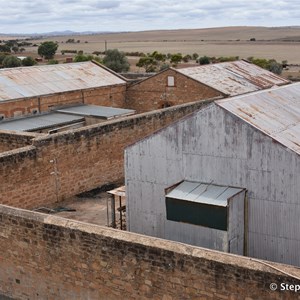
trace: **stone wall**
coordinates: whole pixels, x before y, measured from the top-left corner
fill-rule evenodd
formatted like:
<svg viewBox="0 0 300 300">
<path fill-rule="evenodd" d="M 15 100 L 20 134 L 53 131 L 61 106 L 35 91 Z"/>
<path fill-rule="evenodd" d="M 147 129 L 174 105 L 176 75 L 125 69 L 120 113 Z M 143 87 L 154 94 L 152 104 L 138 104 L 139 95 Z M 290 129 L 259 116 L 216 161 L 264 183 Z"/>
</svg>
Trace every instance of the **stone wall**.
<svg viewBox="0 0 300 300">
<path fill-rule="evenodd" d="M 172 69 L 168 69 L 138 83 L 128 86 L 126 94 L 126 104 L 128 108 L 134 109 L 139 113 L 153 110 L 175 105 L 217 97 L 221 97 L 222 93 L 212 88 L 198 82 L 184 75 L 179 73 Z M 175 85 L 172 87 L 168 87 L 168 76 L 173 76 Z"/>
<path fill-rule="evenodd" d="M 31 133 L 20 133 L 8 131 L 1 131 L 0 129 L 0 153 L 11 150 L 24 147 L 32 144 L 32 139 L 33 139 L 38 136 L 39 136 L 39 134 Z"/>
<path fill-rule="evenodd" d="M 21 208 L 33 208 L 57 202 L 74 195 L 109 183 L 123 183 L 124 177 L 124 148 L 130 144 L 194 111 L 211 102 L 205 101 L 192 103 L 128 117 L 55 134 L 35 138 L 32 142 L 32 146 L 0 154 L 0 203 Z"/>
<path fill-rule="evenodd" d="M 232 300 L 236 299 L 259 300 L 282 299 L 299 299 L 298 293 L 291 291 L 280 291 L 281 283 L 299 285 L 299 281 L 288 275 L 300 276 L 300 269 L 289 266 L 259 261 L 169 241 L 64 219 L 59 217 L 0 206 L 0 294 L 18 299 L 92 299 L 162 299 L 166 300 L 177 299 L 208 299 Z M 270 291 L 270 283 L 275 283 L 279 288 L 275 291 Z"/>
</svg>

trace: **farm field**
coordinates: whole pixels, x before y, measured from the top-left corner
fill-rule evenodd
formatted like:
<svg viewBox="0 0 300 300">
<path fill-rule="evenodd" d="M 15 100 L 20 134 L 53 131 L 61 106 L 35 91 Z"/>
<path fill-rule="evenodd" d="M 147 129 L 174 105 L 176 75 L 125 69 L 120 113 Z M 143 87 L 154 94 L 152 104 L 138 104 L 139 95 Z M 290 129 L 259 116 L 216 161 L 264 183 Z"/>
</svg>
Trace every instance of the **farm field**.
<svg viewBox="0 0 300 300">
<path fill-rule="evenodd" d="M 286 59 L 289 64 L 297 65 L 299 66 L 291 66 L 288 70 L 284 70 L 283 76 L 300 78 L 300 26 L 296 27 L 248 27 L 232 27 L 197 29 L 171 30 L 164 30 L 133 32 L 80 35 L 72 35 L 50 36 L 35 38 L 26 37 L 30 43 L 37 44 L 50 40 L 58 42 L 59 47 L 55 59 L 64 62 L 66 57 L 71 57 L 75 54 L 69 54 L 61 55 L 61 50 L 81 50 L 86 54 L 91 54 L 95 51 L 105 51 L 105 44 L 108 49 L 116 49 L 126 52 L 139 52 L 148 53 L 156 51 L 166 54 L 169 53 L 182 53 L 183 55 L 196 53 L 200 56 L 206 55 L 211 57 L 232 56 L 237 56 L 241 59 L 246 59 L 252 57 L 270 59 L 276 59 L 279 63 Z M 128 57 L 131 67 L 130 71 L 135 72 L 142 72 L 145 70 L 135 67 L 139 57 Z M 25 51 L 20 55 L 38 57 L 37 47 L 25 47 Z M 74 39 L 75 43 L 65 43 L 70 39 Z M 0 39 L 9 39 L 9 36 L 1 37 L 0 35 Z M 195 64 L 195 61 L 190 61 L 190 64 Z M 250 39 L 255 39 L 255 41 L 250 41 Z"/>
<path fill-rule="evenodd" d="M 173 30 L 151 31 L 107 34 L 56 36 L 32 40 L 33 43 L 40 43 L 47 40 L 57 41 L 59 45 L 58 52 L 65 49 L 72 50 L 81 50 L 85 53 L 90 54 L 95 51 L 105 51 L 105 40 L 107 43 L 107 49 L 118 49 L 121 51 L 130 52 L 137 51 L 146 53 L 156 51 L 164 53 L 177 53 L 188 54 L 197 53 L 201 56 L 205 55 L 212 56 L 238 56 L 243 59 L 251 56 L 268 59 L 273 58 L 279 61 L 286 60 L 290 63 L 295 64 L 300 64 L 300 27 L 280 27 L 276 28 L 258 27 L 227 27 L 223 28 L 199 29 Z M 70 38 L 81 43 L 65 43 Z M 36 48 L 26 50 L 37 52 Z M 252 37 L 256 41 L 249 41 Z"/>
</svg>

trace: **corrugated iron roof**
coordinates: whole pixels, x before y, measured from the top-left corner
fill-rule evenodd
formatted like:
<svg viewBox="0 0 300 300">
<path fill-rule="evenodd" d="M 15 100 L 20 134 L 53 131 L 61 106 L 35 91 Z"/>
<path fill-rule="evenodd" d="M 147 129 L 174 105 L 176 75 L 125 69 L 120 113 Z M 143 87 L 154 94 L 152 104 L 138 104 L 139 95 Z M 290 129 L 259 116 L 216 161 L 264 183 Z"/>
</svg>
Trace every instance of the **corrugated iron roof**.
<svg viewBox="0 0 300 300">
<path fill-rule="evenodd" d="M 110 107 L 91 105 L 78 105 L 76 106 L 68 107 L 55 110 L 58 112 L 85 116 L 89 116 L 102 118 L 109 119 L 117 117 L 125 116 L 130 115 L 135 113 L 135 111 L 133 110 Z"/>
<path fill-rule="evenodd" d="M 201 183 L 197 182 L 183 181 L 170 192 L 166 196 L 167 198 L 171 198 L 207 204 L 226 207 L 228 204 L 228 199 L 244 190 L 240 188 L 238 188 Z"/>
<path fill-rule="evenodd" d="M 56 126 L 60 126 L 66 124 L 83 121 L 85 119 L 81 116 L 70 115 L 59 113 L 49 113 L 49 114 L 34 116 L 0 122 L 0 130 L 26 131 L 30 131 L 39 130 L 50 127 Z"/>
<path fill-rule="evenodd" d="M 300 83 L 296 83 L 290 85 L 273 89 L 227 99 L 216 101 L 216 104 L 237 116 L 292 150 L 300 154 Z"/>
<path fill-rule="evenodd" d="M 177 69 L 178 72 L 190 77 L 227 95 L 232 96 L 239 95 L 264 89 L 280 85 L 288 84 L 289 81 L 255 65 L 242 60 L 240 61 L 228 62 L 216 64 L 205 65 L 181 69 Z"/>
<path fill-rule="evenodd" d="M 74 63 L 54 65 L 45 65 L 41 66 L 25 67 L 6 69 L 0 69 L 0 101 L 51 94 L 76 90 L 121 84 L 127 83 L 126 81 L 115 75 L 111 72 L 92 62 L 82 62 L 80 63 Z"/>
</svg>

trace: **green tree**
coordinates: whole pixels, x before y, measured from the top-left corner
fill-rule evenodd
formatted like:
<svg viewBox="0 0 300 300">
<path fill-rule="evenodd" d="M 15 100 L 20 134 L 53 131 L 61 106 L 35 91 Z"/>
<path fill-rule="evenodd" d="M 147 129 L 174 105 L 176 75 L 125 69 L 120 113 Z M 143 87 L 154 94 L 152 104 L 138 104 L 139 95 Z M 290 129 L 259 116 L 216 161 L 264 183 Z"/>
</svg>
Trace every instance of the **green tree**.
<svg viewBox="0 0 300 300">
<path fill-rule="evenodd" d="M 28 56 L 22 60 L 22 65 L 25 66 L 32 66 L 38 63 L 30 56 Z"/>
<path fill-rule="evenodd" d="M 193 53 L 192 55 L 192 59 L 195 60 L 197 60 L 199 56 L 197 53 Z"/>
<path fill-rule="evenodd" d="M 107 67 L 116 72 L 126 72 L 129 70 L 130 66 L 130 65 L 124 53 L 119 51 L 118 49 L 114 49 L 112 50 L 107 50 L 106 53 L 105 57 L 103 59 L 103 64 Z"/>
<path fill-rule="evenodd" d="M 178 54 L 172 54 L 170 60 L 171 63 L 175 65 L 177 65 L 180 61 L 181 63 L 182 58 L 183 58 L 181 53 L 176 53 Z"/>
<path fill-rule="evenodd" d="M 21 60 L 14 56 L 7 56 L 3 59 L 2 64 L 4 68 L 12 68 L 21 66 Z"/>
<path fill-rule="evenodd" d="M 199 64 L 201 65 L 210 64 L 210 60 L 209 57 L 205 56 L 201 57 L 199 59 Z"/>
<path fill-rule="evenodd" d="M 165 60 L 166 62 L 167 56 L 164 54 L 160 53 L 156 51 L 152 52 L 154 53 L 149 53 L 145 56 L 143 56 L 141 57 L 136 65 L 136 66 L 145 68 L 145 71 L 148 72 L 155 72 L 159 69 L 160 70 L 162 70 L 162 66 L 165 65 Z"/>
<path fill-rule="evenodd" d="M 192 56 L 188 54 L 186 55 L 182 58 L 183 61 L 187 63 L 188 62 L 192 59 Z"/>
<path fill-rule="evenodd" d="M 38 54 L 42 57 L 43 57 L 48 60 L 53 58 L 57 50 L 58 46 L 58 44 L 52 41 L 48 41 L 41 43 L 41 44 L 38 48 Z"/>
<path fill-rule="evenodd" d="M 19 50 L 20 49 L 16 46 L 14 46 L 10 49 L 13 51 L 14 51 L 15 55 Z"/>
<path fill-rule="evenodd" d="M 157 60 L 153 57 L 151 56 L 147 56 L 145 57 L 141 57 L 136 65 L 136 66 L 145 68 L 145 70 L 147 73 L 151 72 L 155 72 L 158 64 Z"/>
<path fill-rule="evenodd" d="M 79 54 L 74 57 L 74 62 L 80 62 L 89 61 L 93 60 L 94 57 L 91 55 L 90 55 Z"/>
<path fill-rule="evenodd" d="M 167 58 L 165 54 L 160 53 L 156 51 L 155 51 L 149 56 L 152 57 L 159 62 L 165 62 L 166 58 Z"/>
<path fill-rule="evenodd" d="M 103 62 L 101 58 L 96 56 L 96 58 L 94 55 L 93 60 L 101 64 L 103 64 Z"/>
<path fill-rule="evenodd" d="M 2 65 L 3 61 L 7 56 L 7 54 L 0 54 L 0 65 Z"/>
<path fill-rule="evenodd" d="M 282 72 L 283 67 L 282 64 L 278 63 L 275 59 L 271 59 L 267 60 L 268 59 L 264 59 L 249 57 L 248 60 L 252 63 L 260 67 L 268 70 L 276 74 L 280 75 Z"/>
<path fill-rule="evenodd" d="M 11 48 L 7 45 L 0 45 L 0 52 L 5 52 L 10 53 L 11 52 Z"/>
<path fill-rule="evenodd" d="M 268 70 L 275 74 L 280 75 L 282 72 L 282 68 L 283 70 L 282 64 L 279 63 L 275 60 L 270 60 L 269 63 Z"/>
</svg>

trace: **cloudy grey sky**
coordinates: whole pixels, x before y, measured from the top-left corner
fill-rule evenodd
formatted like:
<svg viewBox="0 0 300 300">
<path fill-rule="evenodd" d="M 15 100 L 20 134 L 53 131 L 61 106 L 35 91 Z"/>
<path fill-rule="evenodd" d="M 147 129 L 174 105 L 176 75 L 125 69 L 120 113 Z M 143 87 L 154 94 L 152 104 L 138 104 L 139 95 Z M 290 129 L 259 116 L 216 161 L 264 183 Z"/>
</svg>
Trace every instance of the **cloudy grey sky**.
<svg viewBox="0 0 300 300">
<path fill-rule="evenodd" d="M 123 1 L 113 0 L 109 1 L 85 0 L 32 0 L 28 1 L 18 0 L 14 1 L 0 0 L 1 7 L 0 14 L 0 33 L 35 33 L 69 30 L 78 31 L 133 31 L 161 29 L 200 28 L 243 25 L 254 26 L 281 26 L 300 25 L 300 0 L 252 0 L 246 1 L 224 0 L 215 0 L 201 1 L 193 0 L 179 1 L 143 0 Z"/>
</svg>

